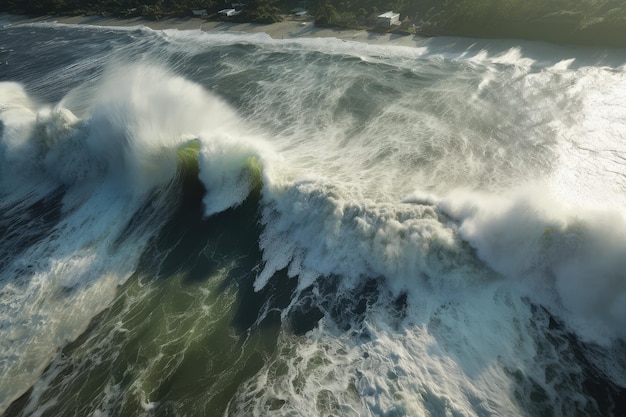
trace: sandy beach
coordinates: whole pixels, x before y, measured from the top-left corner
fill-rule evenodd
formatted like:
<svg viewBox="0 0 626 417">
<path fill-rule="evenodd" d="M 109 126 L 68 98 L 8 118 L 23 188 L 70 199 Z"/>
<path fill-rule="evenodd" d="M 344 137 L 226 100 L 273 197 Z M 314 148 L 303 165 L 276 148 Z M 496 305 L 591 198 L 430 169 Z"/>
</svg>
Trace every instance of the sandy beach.
<svg viewBox="0 0 626 417">
<path fill-rule="evenodd" d="M 283 21 L 270 24 L 244 23 L 223 22 L 191 17 L 179 18 L 169 18 L 158 20 L 150 20 L 140 17 L 127 19 L 115 17 L 91 16 L 51 16 L 29 17 L 0 13 L 0 25 L 7 24 L 15 25 L 20 24 L 43 23 L 52 23 L 103 26 L 144 26 L 156 30 L 172 29 L 185 30 L 219 31 L 253 33 L 265 33 L 275 39 L 332 37 L 339 39 L 376 44 L 385 44 L 403 46 L 411 46 L 422 45 L 429 39 L 418 35 L 383 34 L 370 32 L 363 30 L 355 30 L 338 28 L 316 27 L 311 20 L 298 19 L 287 15 Z"/>
</svg>

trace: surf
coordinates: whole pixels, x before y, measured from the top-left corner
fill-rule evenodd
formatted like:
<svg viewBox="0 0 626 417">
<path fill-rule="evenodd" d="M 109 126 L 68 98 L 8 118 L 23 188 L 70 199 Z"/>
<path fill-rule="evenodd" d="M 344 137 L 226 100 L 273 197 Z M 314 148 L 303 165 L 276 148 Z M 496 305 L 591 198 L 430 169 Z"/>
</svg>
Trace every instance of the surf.
<svg viewBox="0 0 626 417">
<path fill-rule="evenodd" d="M 188 169 L 206 179 L 207 189 L 213 191 L 204 198 L 207 213 L 219 212 L 241 203 L 260 181 L 259 150 L 241 138 L 236 116 L 222 101 L 208 94 L 198 86 L 159 68 L 136 66 L 116 69 L 103 77 L 87 119 L 79 119 L 69 109 L 59 105 L 38 105 L 18 83 L 1 83 L 2 161 L 3 225 L 15 238 L 4 243 L 3 298 L 11 301 L 2 308 L 5 369 L 2 402 L 4 408 L 35 381 L 59 349 L 82 333 L 92 318 L 109 306 L 115 296 L 117 287 L 126 281 L 136 267 L 141 249 L 159 230 L 173 206 L 170 189 Z M 10 227 L 10 223 L 21 217 L 20 224 L 47 223 L 44 235 Z M 17 330 L 33 328 L 32 317 L 37 317 L 44 329 L 37 334 Z M 24 213 L 20 209 L 35 205 L 40 208 Z M 22 249 L 13 251 L 8 245 Z"/>
<path fill-rule="evenodd" d="M 388 48 L 327 39 L 281 41 L 258 35 L 92 29 L 95 37 L 120 46 L 112 57 L 99 50 L 73 59 L 86 82 L 77 85 L 59 75 L 66 92 L 50 102 L 29 92 L 39 89 L 26 83 L 2 83 L 2 200 L 2 226 L 10 238 L 3 245 L 3 304 L 5 373 L 20 383 L 2 387 L 2 407 L 10 415 L 26 415 L 40 408 L 51 413 L 128 414 L 177 411 L 192 415 L 214 409 L 226 415 L 288 415 L 310 409 L 310 415 L 454 414 L 605 415 L 621 409 L 625 378 L 623 321 L 625 225 L 620 187 L 623 167 L 618 157 L 621 123 L 601 124 L 603 110 L 620 115 L 605 93 L 620 86 L 623 73 L 617 52 L 598 60 L 595 51 L 572 52 L 545 45 L 439 39 L 415 48 Z M 589 176 L 571 177 L 573 167 L 581 166 L 583 153 L 591 158 Z M 72 38 L 74 28 L 51 26 L 42 29 Z M 103 60 L 110 65 L 91 76 L 86 69 Z M 66 400 L 84 391 L 85 403 Z M 29 372 L 19 375 L 20 364 L 28 364 Z M 95 387 L 81 392 L 87 380 Z M 601 89 L 589 94 L 589 84 Z"/>
</svg>

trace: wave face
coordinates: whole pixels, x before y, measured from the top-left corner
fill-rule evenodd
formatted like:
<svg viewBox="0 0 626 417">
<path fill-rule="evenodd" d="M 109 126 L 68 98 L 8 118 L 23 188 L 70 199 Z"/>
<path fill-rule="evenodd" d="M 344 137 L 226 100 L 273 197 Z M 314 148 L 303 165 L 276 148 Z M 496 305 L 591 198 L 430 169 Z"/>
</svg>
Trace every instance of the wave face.
<svg viewBox="0 0 626 417">
<path fill-rule="evenodd" d="M 275 40 L 259 35 L 35 24 L 0 27 L 0 369 L 0 412 L 7 416 L 268 415 L 341 416 L 617 416 L 626 414 L 626 263 L 626 54 L 622 50 L 568 49 L 545 44 L 446 38 L 416 41 L 415 47 L 391 47 L 325 39 Z"/>
</svg>

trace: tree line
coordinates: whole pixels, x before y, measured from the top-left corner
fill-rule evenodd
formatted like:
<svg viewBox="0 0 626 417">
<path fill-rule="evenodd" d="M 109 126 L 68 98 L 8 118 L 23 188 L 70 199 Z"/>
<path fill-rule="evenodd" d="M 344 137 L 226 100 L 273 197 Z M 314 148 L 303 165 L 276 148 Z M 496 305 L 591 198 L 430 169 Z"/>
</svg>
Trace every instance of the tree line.
<svg viewBox="0 0 626 417">
<path fill-rule="evenodd" d="M 297 9 L 305 9 L 318 25 L 337 26 L 370 29 L 373 23 L 372 16 L 388 11 L 399 12 L 405 30 L 410 32 L 478 37 L 505 37 L 542 40 L 565 43 L 592 44 L 626 47 L 626 5 L 624 0 L 309 0 L 238 0 L 246 6 L 239 6 L 242 13 L 230 19 L 252 22 L 275 22 Z M 171 17 L 190 16 L 195 9 L 206 9 L 209 17 L 219 18 L 219 10 L 232 7 L 232 2 L 224 0 L 4 0 L 0 6 L 0 11 L 30 15 L 56 14 L 60 15 L 93 14 L 107 14 L 123 17 L 141 16 L 153 19 Z"/>
<path fill-rule="evenodd" d="M 434 20 L 442 32 L 467 36 L 492 37 L 505 37 L 552 41 L 560 43 L 591 44 L 621 47 L 626 47 L 626 3 L 622 0 L 445 0 L 444 5 Z"/>
<path fill-rule="evenodd" d="M 5 0 L 0 7 L 0 11 L 25 15 L 110 15 L 118 17 L 143 17 L 151 19 L 191 16 L 193 10 L 206 10 L 211 14 L 216 15 L 220 9 L 231 8 L 232 2 L 224 0 Z M 252 21 L 262 20 L 262 15 L 270 16 L 269 21 L 275 21 L 281 17 L 281 11 L 276 7 L 278 0 L 240 0 L 247 5 L 242 11 L 242 16 Z"/>
</svg>

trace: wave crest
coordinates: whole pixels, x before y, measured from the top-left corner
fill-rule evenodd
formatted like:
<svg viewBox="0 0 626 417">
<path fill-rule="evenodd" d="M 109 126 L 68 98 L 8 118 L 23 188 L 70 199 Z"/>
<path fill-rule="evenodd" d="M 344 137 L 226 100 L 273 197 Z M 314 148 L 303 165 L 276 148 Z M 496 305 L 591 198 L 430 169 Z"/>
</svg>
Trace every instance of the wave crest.
<svg viewBox="0 0 626 417">
<path fill-rule="evenodd" d="M 260 185 L 262 167 L 271 157 L 272 152 L 268 144 L 246 133 L 241 121 L 227 104 L 198 85 L 159 67 L 140 65 L 115 68 L 108 72 L 93 93 L 94 97 L 87 119 L 81 120 L 61 104 L 54 107 L 36 105 L 22 86 L 16 83 L 1 83 L 4 100 L 0 107 L 2 126 L 2 144 L 0 156 L 4 160 L 3 167 L 11 166 L 11 173 L 4 168 L 2 178 L 5 182 L 15 177 L 15 171 L 19 172 L 22 182 L 25 178 L 53 180 L 57 183 L 70 185 L 108 176 L 114 178 L 120 187 L 131 192 L 147 192 L 172 180 L 176 175 L 179 149 L 195 139 L 200 145 L 198 157 L 201 179 L 208 190 L 205 198 L 206 214 L 210 215 L 241 203 L 252 189 Z"/>
<path fill-rule="evenodd" d="M 536 190 L 521 190 L 515 195 L 505 198 L 467 192 L 459 192 L 452 195 L 442 203 L 442 208 L 460 222 L 459 235 L 476 249 L 479 257 L 491 268 L 509 279 L 524 283 L 534 300 L 540 295 L 546 298 L 537 301 L 561 306 L 562 314 L 583 339 L 597 341 L 609 341 L 616 336 L 626 340 L 626 278 L 624 274 L 626 270 L 626 241 L 622 238 L 626 233 L 626 220 L 620 212 L 607 210 L 595 210 L 570 207 L 551 197 L 548 193 L 538 194 Z"/>
</svg>

